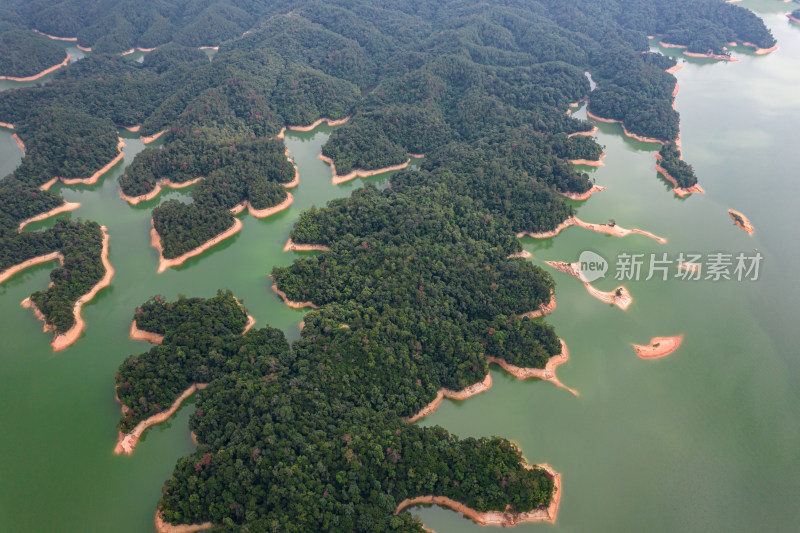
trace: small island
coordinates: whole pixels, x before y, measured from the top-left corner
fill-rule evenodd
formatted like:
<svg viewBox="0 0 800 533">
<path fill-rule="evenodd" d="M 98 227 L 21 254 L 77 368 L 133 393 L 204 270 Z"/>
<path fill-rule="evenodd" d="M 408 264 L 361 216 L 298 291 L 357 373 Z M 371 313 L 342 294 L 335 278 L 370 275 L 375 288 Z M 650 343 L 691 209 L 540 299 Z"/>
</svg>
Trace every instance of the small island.
<svg viewBox="0 0 800 533">
<path fill-rule="evenodd" d="M 728 212 L 731 218 L 737 226 L 749 234 L 751 234 L 754 232 L 754 228 L 749 220 L 745 215 L 738 211 L 729 208 Z"/>
<path fill-rule="evenodd" d="M 633 344 L 636 354 L 643 359 L 654 359 L 664 357 L 675 351 L 682 344 L 683 336 L 661 337 L 653 337 L 648 345 L 641 345 Z"/>
</svg>

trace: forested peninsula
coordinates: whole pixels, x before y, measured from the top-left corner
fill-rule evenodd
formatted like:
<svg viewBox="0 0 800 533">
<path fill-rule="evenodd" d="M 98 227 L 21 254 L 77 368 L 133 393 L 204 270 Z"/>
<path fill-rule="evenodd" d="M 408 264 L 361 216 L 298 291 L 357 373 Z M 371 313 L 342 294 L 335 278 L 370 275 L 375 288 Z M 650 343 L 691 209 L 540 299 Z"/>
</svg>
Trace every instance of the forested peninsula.
<svg viewBox="0 0 800 533">
<path fill-rule="evenodd" d="M 95 223 L 61 223 L 42 233 L 19 232 L 20 221 L 62 205 L 63 199 L 41 187 L 56 177 L 85 177 L 85 168 L 101 168 L 117 155 L 117 128 L 138 126 L 144 138 L 165 131 L 163 147 L 139 153 L 120 181 L 123 197 L 151 197 L 162 184 L 195 184 L 190 205 L 167 202 L 152 212 L 165 257 L 177 257 L 235 226 L 236 206 L 273 207 L 285 201 L 296 174 L 281 142 L 284 127 L 353 117 L 334 131 L 321 151 L 342 175 L 403 165 L 411 153 L 425 156 L 418 169 L 398 171 L 384 191 L 368 186 L 349 197 L 303 213 L 291 233 L 292 242 L 325 250 L 271 271 L 272 283 L 288 302 L 308 302 L 319 308 L 307 313 L 301 338 L 290 345 L 282 332 L 268 327 L 245 332 L 247 315 L 230 292 L 209 299 L 149 300 L 133 315 L 139 330 L 164 337 L 160 345 L 125 360 L 116 377 L 116 393 L 124 406 L 120 429 L 125 434 L 196 389 L 198 409 L 189 422 L 199 444 L 195 453 L 181 459 L 163 488 L 156 521 L 165 532 L 169 524 L 204 524 L 218 531 L 423 531 L 420 523 L 403 506 L 436 495 L 470 516 L 495 511 L 508 526 L 531 516 L 553 521 L 561 493 L 559 476 L 528 463 L 514 444 L 502 438 L 460 439 L 437 427 L 425 429 L 409 422 L 446 391 L 485 390 L 490 361 L 507 368 L 544 370 L 567 355 L 554 329 L 531 313 L 551 301 L 554 285 L 551 276 L 522 257 L 517 235 L 554 232 L 575 215 L 565 196 L 581 197 L 596 189 L 587 173 L 576 170 L 569 160 L 599 160 L 603 151 L 590 136 L 592 126 L 567 114 L 573 103 L 585 100 L 596 117 L 622 122 L 628 133 L 663 143 L 662 162 L 678 183 L 691 184 L 696 177 L 676 152 L 680 118 L 673 106 L 675 61 L 649 50 L 648 34 L 705 54 L 737 40 L 767 49 L 776 43 L 762 22 L 749 11 L 717 0 L 536 0 L 503 2 L 402 0 L 389 4 L 363 0 L 192 3 L 172 0 L 144 6 L 115 0 L 99 7 L 87 0 L 12 2 L 8 3 L 23 28 L 75 39 L 93 54 L 56 74 L 49 85 L 0 93 L 0 121 L 15 125 L 29 150 L 17 172 L 2 181 L 2 268 L 60 250 L 66 261 L 51 290 L 74 285 L 70 272 L 87 273 L 85 282 L 101 278 L 99 269 L 69 269 L 70 246 L 84 246 L 82 262 L 101 264 L 102 231 Z M 153 49 L 140 64 L 118 54 L 136 47 Z M 77 290 L 60 296 L 58 309 L 71 311 Z M 212 62 L 195 47 L 220 46 Z M 587 71 L 598 86 L 591 92 Z M 58 311 L 60 328 L 69 320 Z"/>
</svg>

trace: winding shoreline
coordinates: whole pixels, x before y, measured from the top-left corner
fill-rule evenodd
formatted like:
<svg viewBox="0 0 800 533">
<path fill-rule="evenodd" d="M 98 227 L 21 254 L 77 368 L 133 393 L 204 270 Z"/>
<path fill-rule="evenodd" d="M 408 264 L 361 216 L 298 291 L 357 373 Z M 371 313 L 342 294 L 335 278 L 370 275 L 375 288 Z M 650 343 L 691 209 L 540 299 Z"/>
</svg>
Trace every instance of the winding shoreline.
<svg viewBox="0 0 800 533">
<path fill-rule="evenodd" d="M 34 32 L 54 40 L 62 41 L 77 42 L 77 37 L 59 37 L 44 33 L 36 29 L 32 29 Z"/>
<path fill-rule="evenodd" d="M 592 286 L 590 282 L 584 280 L 581 274 L 580 266 L 580 262 L 570 263 L 555 261 L 545 261 L 546 264 L 563 273 L 568 274 L 576 278 L 583 283 L 590 295 L 603 302 L 617 307 L 624 311 L 632 304 L 633 300 L 630 294 L 624 286 L 619 286 L 615 291 L 611 292 L 601 291 Z"/>
<path fill-rule="evenodd" d="M 26 147 L 24 143 L 17 133 L 13 133 L 12 137 L 24 155 L 26 154 Z"/>
<path fill-rule="evenodd" d="M 563 230 L 571 226 L 577 226 L 597 232 L 619 237 L 624 237 L 633 234 L 640 234 L 652 238 L 661 244 L 666 244 L 667 240 L 652 233 L 637 228 L 633 229 L 628 229 L 615 225 L 587 223 L 575 216 L 571 216 L 554 229 L 549 231 L 535 233 L 528 231 L 521 232 L 517 234 L 517 238 L 529 237 L 537 239 L 551 238 L 556 236 Z"/>
<path fill-rule="evenodd" d="M 135 318 L 132 322 L 131 327 L 129 333 L 129 338 L 132 340 L 137 340 L 146 341 L 155 344 L 162 344 L 164 335 L 156 333 L 146 331 L 138 328 Z"/>
<path fill-rule="evenodd" d="M 21 233 L 25 226 L 31 223 L 41 221 L 56 215 L 62 213 L 74 210 L 80 207 L 81 203 L 77 202 L 73 203 L 69 202 L 65 202 L 64 204 L 48 211 L 22 221 L 19 226 L 19 230 Z"/>
<path fill-rule="evenodd" d="M 305 132 L 311 131 L 323 123 L 327 123 L 328 126 L 338 126 L 346 123 L 350 120 L 351 116 L 347 116 L 346 118 L 340 119 L 320 118 L 313 123 L 309 125 L 305 126 L 292 126 L 286 125 L 287 130 Z"/>
<path fill-rule="evenodd" d="M 602 191 L 608 189 L 603 186 L 593 185 L 589 190 L 583 193 L 567 192 L 556 192 L 560 195 L 568 199 L 578 201 L 583 201 L 587 200 L 594 194 Z"/>
<path fill-rule="evenodd" d="M 492 385 L 492 381 L 491 374 L 487 372 L 485 378 L 481 381 L 473 384 L 459 391 L 455 391 L 444 388 L 439 389 L 435 398 L 418 412 L 410 417 L 403 417 L 408 423 L 413 423 L 436 411 L 436 410 L 445 398 L 456 400 L 465 400 L 490 389 Z"/>
<path fill-rule="evenodd" d="M 567 390 L 578 398 L 581 394 L 576 390 L 565 385 L 559 380 L 556 374 L 557 367 L 565 363 L 569 360 L 569 354 L 567 346 L 563 339 L 559 339 L 561 344 L 562 349 L 561 353 L 550 357 L 544 369 L 519 367 L 507 363 L 504 359 L 491 356 L 486 357 L 489 364 L 497 364 L 505 371 L 519 380 L 534 378 L 550 382 L 560 388 Z M 555 308 L 555 301 L 553 298 L 553 308 Z"/>
<path fill-rule="evenodd" d="M 586 113 L 588 118 L 591 118 L 600 122 L 609 123 L 616 123 L 621 125 L 624 134 L 628 137 L 638 141 L 651 143 L 664 144 L 664 141 L 656 138 L 640 136 L 641 135 L 630 133 L 626 128 L 624 122 L 619 120 L 600 117 L 590 112 L 587 107 Z"/>
<path fill-rule="evenodd" d="M 0 76 L 0 80 L 5 80 L 17 82 L 25 82 L 34 81 L 39 79 L 63 67 L 67 66 L 72 56 L 68 53 L 67 56 L 63 61 L 58 64 L 52 66 L 38 73 L 31 76 L 25 77 Z"/>
<path fill-rule="evenodd" d="M 35 265 L 48 262 L 55 260 L 58 260 L 63 267 L 64 259 L 63 255 L 59 250 L 51 253 L 35 257 L 18 264 L 10 267 L 0 273 L 0 283 L 4 282 L 19 272 Z"/>
<path fill-rule="evenodd" d="M 118 455 L 124 453 L 130 455 L 133 451 L 139 439 L 145 430 L 152 426 L 163 422 L 170 418 L 179 408 L 184 400 L 193 394 L 197 390 L 203 390 L 209 385 L 205 383 L 197 383 L 192 385 L 181 394 L 172 404 L 168 410 L 153 415 L 138 423 L 131 432 L 124 434 L 120 432 L 118 436 L 118 442 L 114 449 L 114 453 Z M 128 409 L 123 403 L 122 408 L 124 413 Z"/>
<path fill-rule="evenodd" d="M 89 292 L 79 297 L 73 306 L 73 315 L 76 323 L 66 332 L 61 334 L 57 334 L 51 343 L 53 350 L 58 351 L 65 349 L 77 341 L 85 326 L 85 322 L 81 316 L 82 307 L 93 299 L 100 290 L 110 285 L 112 279 L 115 272 L 108 259 L 110 237 L 105 226 L 100 226 L 103 233 L 103 246 L 101 255 L 101 259 L 106 271 L 102 279 L 91 288 Z M 24 307 L 32 309 L 37 318 L 45 322 L 44 331 L 51 331 L 55 328 L 47 323 L 44 316 L 32 300 L 28 297 L 20 304 Z"/>
<path fill-rule="evenodd" d="M 600 155 L 598 160 L 574 159 L 569 160 L 569 162 L 575 165 L 582 165 L 596 167 L 600 167 L 605 165 L 602 160 L 607 154 L 604 152 Z"/>
<path fill-rule="evenodd" d="M 156 140 L 162 136 L 163 134 L 167 132 L 167 128 L 149 136 L 140 136 L 140 140 L 145 144 L 148 144 Z"/>
<path fill-rule="evenodd" d="M 239 218 L 234 218 L 234 224 L 229 228 L 208 241 L 176 258 L 170 259 L 165 259 L 163 255 L 163 249 L 160 236 L 153 226 L 151 230 L 151 245 L 158 250 L 159 256 L 159 266 L 157 272 L 160 274 L 169 268 L 181 265 L 187 260 L 200 254 L 217 244 L 239 232 L 243 226 L 242 222 Z M 153 222 L 151 218 L 151 226 Z"/>
<path fill-rule="evenodd" d="M 641 345 L 633 344 L 637 356 L 643 359 L 652 359 L 664 357 L 675 351 L 682 344 L 683 335 L 669 337 L 653 337 L 650 341 L 649 345 Z"/>
<path fill-rule="evenodd" d="M 509 506 L 503 511 L 491 511 L 479 512 L 467 506 L 448 497 L 431 495 L 408 498 L 399 503 L 394 515 L 410 506 L 423 504 L 430 505 L 436 505 L 446 507 L 463 515 L 480 525 L 501 526 L 499 527 L 514 526 L 522 523 L 545 522 L 553 523 L 556 521 L 561 498 L 562 488 L 561 474 L 557 473 L 547 464 L 532 465 L 522 462 L 522 466 L 527 469 L 539 468 L 545 471 L 546 476 L 554 481 L 554 487 L 550 505 L 544 509 L 534 509 L 530 511 L 516 513 L 511 511 Z M 178 532 L 166 532 L 162 533 L 178 533 Z"/>
<path fill-rule="evenodd" d="M 197 524 L 186 524 L 174 525 L 165 521 L 160 510 L 157 510 L 155 517 L 155 526 L 158 533 L 194 533 L 200 531 L 210 530 L 214 527 L 213 523 L 209 522 Z"/>
<path fill-rule="evenodd" d="M 567 135 L 567 139 L 575 136 L 592 136 L 596 134 L 598 132 L 599 128 L 595 125 L 591 130 L 587 131 L 575 132 Z"/>
<path fill-rule="evenodd" d="M 793 16 L 792 13 L 787 13 L 786 16 L 792 21 L 797 22 L 795 23 L 800 23 L 800 19 L 796 17 Z"/>
<path fill-rule="evenodd" d="M 674 186 L 672 192 L 676 195 L 682 198 L 694 193 L 705 193 L 705 190 L 700 185 L 696 183 L 692 186 L 688 188 L 679 187 L 676 179 L 669 174 L 667 170 L 663 168 L 660 164 L 656 164 L 655 169 L 668 181 Z M 662 157 L 657 152 L 654 156 L 660 163 Z"/>
<path fill-rule="evenodd" d="M 742 213 L 732 209 L 729 209 L 728 212 L 735 224 L 740 228 L 749 234 L 751 234 L 754 232 L 754 228 L 749 219 Z"/>
<path fill-rule="evenodd" d="M 77 185 L 75 184 L 91 185 L 95 184 L 101 176 L 107 172 L 124 158 L 124 153 L 122 149 L 126 146 L 124 141 L 122 138 L 118 138 L 118 146 L 117 144 L 118 154 L 114 158 L 91 176 L 87 178 L 71 178 L 55 177 L 38 188 L 44 191 L 49 190 L 54 184 L 60 181 L 66 185 Z"/>
<path fill-rule="evenodd" d="M 230 210 L 235 214 L 237 214 L 246 208 L 249 214 L 256 218 L 265 218 L 287 209 L 292 205 L 294 198 L 292 194 L 287 192 L 287 198 L 280 203 L 274 206 L 262 209 L 255 209 L 247 199 Z"/>
<path fill-rule="evenodd" d="M 199 177 L 185 182 L 175 183 L 166 178 L 157 180 L 156 186 L 148 193 L 134 197 L 126 195 L 120 187 L 120 197 L 131 205 L 136 205 L 141 202 L 151 200 L 157 197 L 162 191 L 163 187 L 167 187 L 173 189 L 180 189 L 188 187 L 205 178 Z"/>
<path fill-rule="evenodd" d="M 331 249 L 325 245 L 315 244 L 300 244 L 294 243 L 292 239 L 289 238 L 283 248 L 283 252 L 290 251 L 327 251 Z"/>
<path fill-rule="evenodd" d="M 309 307 L 313 309 L 319 309 L 319 306 L 315 305 L 311 301 L 303 302 L 296 302 L 289 299 L 286 294 L 277 287 L 277 283 L 273 283 L 271 287 L 273 291 L 279 296 L 288 307 L 295 309 L 300 309 L 304 308 Z"/>
<path fill-rule="evenodd" d="M 520 315 L 519 316 L 523 318 L 539 318 L 548 315 L 554 311 L 557 307 L 557 303 L 554 294 L 554 292 L 551 288 L 550 295 L 550 301 L 546 303 L 544 301 L 537 310 L 527 312 Z"/>
<path fill-rule="evenodd" d="M 411 157 L 403 163 L 379 169 L 373 170 L 354 169 L 350 173 L 343 175 L 337 174 L 336 167 L 333 159 L 327 157 L 320 153 L 318 158 L 329 164 L 333 172 L 332 181 L 333 185 L 338 185 L 357 178 L 365 178 L 393 171 L 400 170 L 407 168 L 411 161 Z"/>
</svg>

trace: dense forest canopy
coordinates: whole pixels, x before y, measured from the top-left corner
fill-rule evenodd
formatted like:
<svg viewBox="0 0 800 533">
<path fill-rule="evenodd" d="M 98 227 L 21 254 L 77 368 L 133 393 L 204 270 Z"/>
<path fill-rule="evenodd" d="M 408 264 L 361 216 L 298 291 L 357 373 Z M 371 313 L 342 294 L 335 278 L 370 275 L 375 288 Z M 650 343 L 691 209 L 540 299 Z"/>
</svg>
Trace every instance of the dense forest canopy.
<svg viewBox="0 0 800 533">
<path fill-rule="evenodd" d="M 123 432 L 166 408 L 193 383 L 207 383 L 190 423 L 201 445 L 178 463 L 158 505 L 170 523 L 212 522 L 218 531 L 421 531 L 421 525 L 407 513 L 392 514 L 403 498 L 432 494 L 448 496 L 478 510 L 524 511 L 549 504 L 554 483 L 541 469 L 524 469 L 519 450 L 502 438 L 460 440 L 440 428 L 420 428 L 404 421 L 431 401 L 441 388 L 458 390 L 484 380 L 490 356 L 520 367 L 541 368 L 563 349 L 552 326 L 523 316 L 551 298 L 552 278 L 529 262 L 508 256 L 520 251 L 517 232 L 551 230 L 574 212 L 561 194 L 590 190 L 590 176 L 574 169 L 569 159 L 598 159 L 602 150 L 587 133 L 592 126 L 567 114 L 571 103 L 588 100 L 594 114 L 624 122 L 628 132 L 665 141 L 661 162 L 685 186 L 697 180 L 675 147 L 680 117 L 672 105 L 674 60 L 649 52 L 648 34 L 702 53 L 719 53 L 730 40 L 771 47 L 775 40 L 755 14 L 719 0 L 541 0 L 256 1 L 0 0 L 0 42 L 12 53 L 34 47 L 42 59 L 51 48 L 32 29 L 60 37 L 74 37 L 93 54 L 56 74 L 49 85 L 0 93 L 0 121 L 14 124 L 29 149 L 17 171 L 0 181 L 0 269 L 59 249 L 66 263 L 51 275 L 54 285 L 32 297 L 59 331 L 69 326 L 71 305 L 99 275 L 101 235 L 98 224 L 61 222 L 42 232 L 19 232 L 20 221 L 63 204 L 62 197 L 39 188 L 52 177 L 82 176 L 103 166 L 116 153 L 117 127 L 139 125 L 144 136 L 166 130 L 163 147 L 141 151 L 119 182 L 128 196 L 148 195 L 162 179 L 181 184 L 201 177 L 190 204 L 169 201 L 152 212 L 167 258 L 181 255 L 232 225 L 231 208 L 245 201 L 260 209 L 281 203 L 294 173 L 281 141 L 282 128 L 326 118 L 351 120 L 335 130 L 321 151 L 335 162 L 339 174 L 403 163 L 410 153 L 426 155 L 418 170 L 399 172 L 384 192 L 370 187 L 301 216 L 290 235 L 295 242 L 326 245 L 327 251 L 272 270 L 273 282 L 286 298 L 320 306 L 306 316 L 301 338 L 290 346 L 282 332 L 267 327 L 242 334 L 247 316 L 229 292 L 210 299 L 149 300 L 134 314 L 139 328 L 164 335 L 162 344 L 125 360 L 117 376 L 117 395 L 128 408 L 119 425 Z M 139 63 L 118 54 L 134 48 L 158 48 Z M 212 62 L 197 46 L 220 46 Z M 592 92 L 586 71 L 599 86 Z"/>
</svg>

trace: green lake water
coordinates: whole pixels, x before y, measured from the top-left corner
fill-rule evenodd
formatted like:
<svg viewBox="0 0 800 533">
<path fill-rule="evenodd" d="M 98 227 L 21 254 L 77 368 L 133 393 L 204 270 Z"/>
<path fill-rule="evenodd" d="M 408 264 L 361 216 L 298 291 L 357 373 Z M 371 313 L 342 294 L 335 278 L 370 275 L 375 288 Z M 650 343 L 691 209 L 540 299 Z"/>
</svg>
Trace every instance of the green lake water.
<svg viewBox="0 0 800 533">
<path fill-rule="evenodd" d="M 792 202 L 799 194 L 796 127 L 800 122 L 800 25 L 789 24 L 784 3 L 762 0 L 742 3 L 760 13 L 779 41 L 780 50 L 765 57 L 738 51 L 736 64 L 692 59 L 677 73 L 684 158 L 694 166 L 706 193 L 679 200 L 654 170 L 656 146 L 622 137 L 619 125 L 600 124 L 599 142 L 606 147 L 605 167 L 590 171 L 598 184 L 609 188 L 579 205 L 579 217 L 592 223 L 614 218 L 621 227 L 646 229 L 669 239 L 665 246 L 643 236 L 616 238 L 573 227 L 546 241 L 522 240 L 536 261 L 575 261 L 582 250 L 593 250 L 613 263 L 608 276 L 594 285 L 608 291 L 615 287 L 613 264 L 618 253 L 754 253 L 754 247 L 763 255 L 759 281 L 624 281 L 635 301 L 626 312 L 594 300 L 577 280 L 556 271 L 558 309 L 548 318 L 570 349 L 570 362 L 558 369 L 560 380 L 581 392 L 579 399 L 543 381 L 517 381 L 493 366 L 494 388 L 465 402 L 447 401 L 421 424 L 439 424 L 461 436 L 501 435 L 517 442 L 530 462 L 548 462 L 563 475 L 563 497 L 557 523 L 520 525 L 514 531 L 616 532 L 659 531 L 794 531 L 800 518 L 800 403 L 796 271 L 800 269 L 800 249 L 795 238 Z M 68 216 L 98 221 L 109 228 L 114 279 L 82 312 L 87 324 L 81 339 L 68 349 L 54 354 L 40 323 L 18 303 L 47 284 L 50 265 L 33 266 L 0 286 L 0 532 L 150 532 L 160 489 L 178 458 L 193 449 L 187 425 L 193 406 L 190 400 L 169 422 L 148 430 L 131 457 L 113 455 L 120 406 L 114 400 L 114 373 L 126 356 L 148 350 L 148 343 L 129 341 L 128 330 L 135 307 L 152 295 L 212 296 L 218 288 L 233 290 L 260 324 L 272 324 L 296 339 L 304 312 L 287 308 L 270 290 L 272 265 L 285 265 L 303 254 L 281 251 L 292 225 L 302 210 L 348 194 L 365 182 L 386 183 L 387 175 L 332 186 L 329 167 L 316 158 L 331 129 L 323 126 L 313 132 L 288 134 L 286 141 L 301 173 L 292 208 L 262 221 L 244 214 L 241 233 L 179 267 L 157 275 L 157 253 L 149 244 L 150 210 L 168 198 L 186 198 L 186 190 L 169 192 L 132 208 L 119 198 L 118 176 L 144 146 L 136 138 L 126 139 L 125 160 L 94 186 L 57 187 L 67 200 L 83 204 Z M 417 506 L 414 510 L 436 532 L 486 531 L 452 511 Z M 651 337 L 684 334 L 683 346 L 667 358 L 645 362 L 636 356 L 630 343 L 646 344 Z M 0 175 L 12 171 L 22 157 L 8 130 L 0 130 Z M 752 237 L 734 226 L 726 210 L 742 210 L 757 229 Z M 53 219 L 29 226 L 32 231 L 53 224 Z"/>
</svg>

